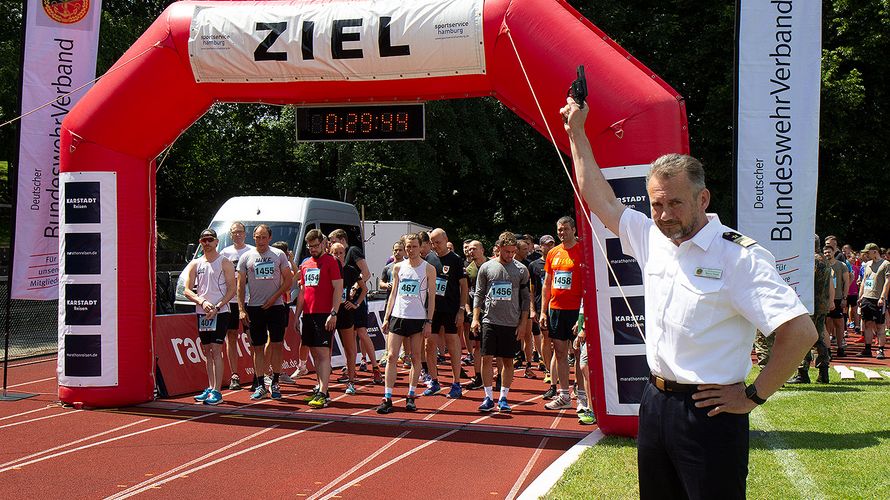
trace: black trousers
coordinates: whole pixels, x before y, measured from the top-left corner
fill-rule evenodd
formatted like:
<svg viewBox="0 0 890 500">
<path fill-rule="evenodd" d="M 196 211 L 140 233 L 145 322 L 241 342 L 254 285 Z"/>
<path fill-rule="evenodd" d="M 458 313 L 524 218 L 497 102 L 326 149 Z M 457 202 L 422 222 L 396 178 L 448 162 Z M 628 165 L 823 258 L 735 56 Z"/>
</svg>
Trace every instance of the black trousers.
<svg viewBox="0 0 890 500">
<path fill-rule="evenodd" d="M 638 465 L 641 499 L 695 499 L 716 498 L 725 499 L 744 498 L 748 465 L 749 433 L 749 416 L 723 413 L 713 417 L 707 417 L 708 408 L 695 408 L 691 393 L 662 392 L 649 382 L 644 390 L 640 407 L 638 439 Z"/>
</svg>

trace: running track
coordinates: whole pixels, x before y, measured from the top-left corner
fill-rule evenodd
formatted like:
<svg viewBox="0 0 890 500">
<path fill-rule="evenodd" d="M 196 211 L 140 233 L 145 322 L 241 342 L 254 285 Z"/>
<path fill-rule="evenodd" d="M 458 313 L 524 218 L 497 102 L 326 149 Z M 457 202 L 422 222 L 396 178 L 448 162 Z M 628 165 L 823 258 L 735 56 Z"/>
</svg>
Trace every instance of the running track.
<svg viewBox="0 0 890 500">
<path fill-rule="evenodd" d="M 418 399 L 417 413 L 404 412 L 404 400 L 396 399 L 397 412 L 382 417 L 370 409 L 379 402 L 382 390 L 363 378 L 357 395 L 343 396 L 343 385 L 333 385 L 331 407 L 321 410 L 310 410 L 302 398 L 311 388 L 314 379 L 301 379 L 297 386 L 283 385 L 284 400 L 251 402 L 247 391 L 224 391 L 225 403 L 216 407 L 193 404 L 189 397 L 161 400 L 140 406 L 105 410 L 78 410 L 57 405 L 54 357 L 10 363 L 10 391 L 38 393 L 34 398 L 0 404 L 0 487 L 5 498 L 22 497 L 124 498 L 135 495 L 151 498 L 203 498 L 223 495 L 314 498 L 513 498 L 519 495 L 544 469 L 596 427 L 580 427 L 573 409 L 561 412 L 544 410 L 540 394 L 545 387 L 540 380 L 515 379 L 510 395 L 515 411 L 510 415 L 478 413 L 481 391 L 472 391 L 459 400 L 449 400 L 442 394 Z M 405 376 L 401 376 L 395 397 L 405 395 Z"/>
</svg>

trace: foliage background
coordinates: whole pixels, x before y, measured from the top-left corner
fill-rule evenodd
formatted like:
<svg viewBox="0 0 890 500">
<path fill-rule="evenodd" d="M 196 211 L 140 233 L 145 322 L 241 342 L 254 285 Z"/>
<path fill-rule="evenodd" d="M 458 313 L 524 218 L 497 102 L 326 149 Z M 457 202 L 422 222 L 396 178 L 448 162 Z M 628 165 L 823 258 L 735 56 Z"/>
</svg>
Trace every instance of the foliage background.
<svg viewBox="0 0 890 500">
<path fill-rule="evenodd" d="M 181 249 L 226 198 L 240 194 L 268 194 L 322 197 L 349 201 L 364 207 L 368 219 L 405 219 L 446 228 L 454 241 L 472 236 L 489 242 L 503 229 L 541 234 L 552 233 L 555 219 L 573 211 L 571 190 L 551 145 L 494 99 L 428 102 L 426 142 L 338 143 L 296 144 L 292 107 L 218 104 L 178 139 L 158 174 L 158 220 L 161 248 Z M 817 233 L 835 233 L 845 242 L 861 245 L 870 240 L 890 246 L 889 218 L 875 216 L 884 209 L 888 127 L 883 117 L 888 108 L 886 55 L 890 50 L 890 0 L 824 0 L 823 5 L 823 53 L 820 188 L 817 210 Z M 677 89 L 687 102 L 692 153 L 705 163 L 713 195 L 712 207 L 725 221 L 732 221 L 732 105 L 734 2 L 703 2 L 688 0 L 617 2 L 602 0 L 570 0 L 571 4 Z M 99 75 L 106 70 L 171 2 L 160 0 L 105 0 L 100 37 Z M 21 2 L 5 2 L 0 12 L 0 81 L 0 123 L 17 115 L 21 52 Z M 0 128 L 0 160 L 15 164 L 16 126 Z M 0 203 L 12 200 L 9 183 L 0 190 Z"/>
</svg>

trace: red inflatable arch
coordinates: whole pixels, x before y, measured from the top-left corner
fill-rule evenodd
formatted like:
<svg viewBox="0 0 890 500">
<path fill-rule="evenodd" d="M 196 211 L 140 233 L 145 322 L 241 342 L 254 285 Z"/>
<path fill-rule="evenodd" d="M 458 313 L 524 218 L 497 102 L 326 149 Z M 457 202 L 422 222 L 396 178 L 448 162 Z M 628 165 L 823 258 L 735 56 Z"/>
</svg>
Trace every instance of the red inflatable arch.
<svg viewBox="0 0 890 500">
<path fill-rule="evenodd" d="M 562 0 L 547 2 L 536 0 L 376 0 L 304 1 L 280 2 L 176 2 L 167 9 L 64 119 L 61 138 L 62 228 L 61 232 L 59 398 L 66 403 L 103 407 L 140 403 L 153 399 L 154 377 L 152 342 L 155 295 L 155 158 L 216 101 L 297 104 L 381 101 L 420 101 L 493 95 L 546 137 L 550 127 L 562 152 L 570 151 L 558 112 L 579 63 L 587 68 L 590 114 L 586 128 L 601 167 L 641 165 L 667 152 L 688 152 L 685 106 L 675 91 Z M 599 425 L 606 433 L 632 435 L 636 433 L 636 416 L 608 414 L 605 404 L 602 357 L 598 340 L 588 343 Z M 596 318 L 596 285 L 592 270 L 586 274 L 587 317 Z M 599 252 L 591 241 L 589 224 L 579 224 L 591 261 Z M 526 79 L 526 72 L 547 119 L 545 124 Z M 591 338 L 598 339 L 597 321 L 587 322 Z M 102 311 L 83 315 L 98 304 Z"/>
</svg>

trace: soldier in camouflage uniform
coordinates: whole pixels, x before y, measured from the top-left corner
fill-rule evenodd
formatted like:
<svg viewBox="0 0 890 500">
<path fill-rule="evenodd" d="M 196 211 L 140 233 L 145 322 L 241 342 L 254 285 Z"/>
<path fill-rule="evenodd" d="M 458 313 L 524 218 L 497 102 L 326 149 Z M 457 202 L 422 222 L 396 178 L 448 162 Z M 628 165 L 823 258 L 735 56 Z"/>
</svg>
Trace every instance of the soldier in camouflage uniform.
<svg viewBox="0 0 890 500">
<path fill-rule="evenodd" d="M 815 258 L 814 293 L 814 314 L 810 316 L 817 330 L 819 336 L 814 346 L 818 350 L 815 364 L 819 371 L 818 382 L 827 384 L 829 380 L 829 372 L 830 352 L 824 341 L 825 335 L 825 325 L 826 315 L 833 305 L 834 301 L 834 290 L 831 284 L 831 270 L 822 260 L 822 256 L 817 254 Z M 810 379 L 808 369 L 813 360 L 812 355 L 812 350 L 809 350 L 799 368 L 797 374 L 787 382 L 792 384 L 805 383 L 810 383 Z"/>
</svg>

